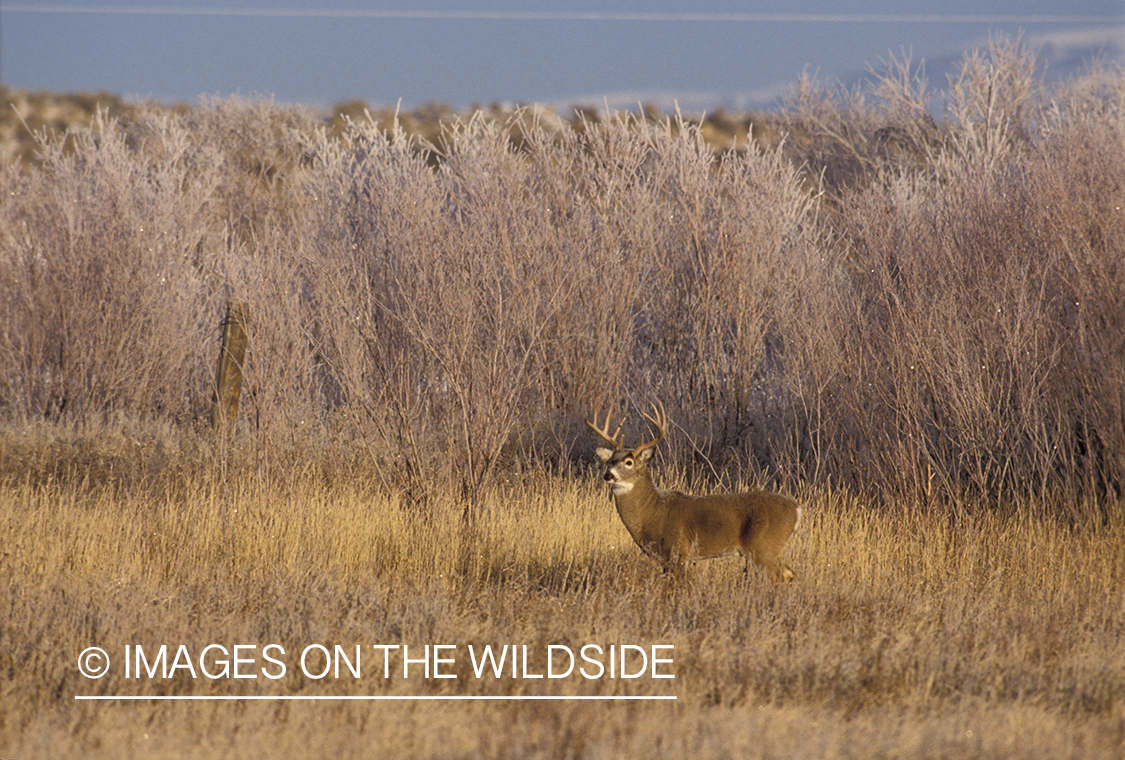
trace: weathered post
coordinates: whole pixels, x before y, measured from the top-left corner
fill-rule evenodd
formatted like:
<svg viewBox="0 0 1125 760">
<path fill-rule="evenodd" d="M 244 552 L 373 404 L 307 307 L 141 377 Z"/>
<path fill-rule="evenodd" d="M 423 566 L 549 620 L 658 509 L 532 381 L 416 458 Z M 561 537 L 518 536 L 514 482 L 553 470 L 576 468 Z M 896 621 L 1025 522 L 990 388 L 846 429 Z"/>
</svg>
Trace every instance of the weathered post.
<svg viewBox="0 0 1125 760">
<path fill-rule="evenodd" d="M 249 306 L 247 302 L 228 301 L 226 315 L 222 324 L 222 340 L 211 417 L 212 428 L 224 429 L 236 419 L 242 383 L 242 370 L 248 341 L 247 330 L 249 323 Z"/>
</svg>

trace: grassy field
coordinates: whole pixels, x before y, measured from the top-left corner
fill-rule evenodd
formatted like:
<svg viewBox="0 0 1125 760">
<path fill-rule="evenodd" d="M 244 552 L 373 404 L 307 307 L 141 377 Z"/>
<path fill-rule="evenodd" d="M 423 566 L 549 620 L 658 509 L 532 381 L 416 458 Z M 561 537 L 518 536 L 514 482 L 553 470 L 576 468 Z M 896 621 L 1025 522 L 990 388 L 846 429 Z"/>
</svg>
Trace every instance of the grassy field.
<svg viewBox="0 0 1125 760">
<path fill-rule="evenodd" d="M 330 479 L 297 461 L 279 462 L 273 482 L 237 462 L 252 455 L 235 447 L 224 475 L 202 440 L 178 443 L 191 458 L 162 454 L 163 471 L 128 481 L 106 475 L 135 457 L 150 458 L 156 442 L 100 430 L 91 438 L 8 431 L 6 475 L 0 489 L 0 603 L 5 620 L 0 637 L 0 743 L 4 757 L 683 757 L 1117 758 L 1125 743 L 1125 526 L 1118 521 L 1094 531 L 1067 529 L 1038 510 L 1003 517 L 871 506 L 825 490 L 796 494 L 808 511 L 786 554 L 801 578 L 782 588 L 733 560 L 698 563 L 689 582 L 675 586 L 630 542 L 595 471 L 563 476 L 531 471 L 489 491 L 476 525 L 466 527 L 453 497 L 412 505 L 339 477 Z M 547 646 L 662 645 L 660 670 L 675 679 L 605 677 L 570 676 L 554 679 L 475 674 L 465 650 L 486 645 L 528 647 L 530 675 L 543 672 Z M 675 702 L 75 701 L 74 695 L 318 695 L 675 695 Z M 155 652 L 162 643 L 198 655 L 207 645 L 257 645 L 242 673 L 259 673 L 256 679 L 193 677 L 188 670 L 126 679 L 122 663 L 126 645 Z M 297 653 L 310 644 L 366 649 L 362 674 L 314 679 L 298 670 Z M 458 678 L 427 678 L 418 664 L 402 679 L 395 653 L 387 679 L 374 645 L 409 645 L 415 658 L 426 644 L 454 646 L 441 670 Z M 83 679 L 75 663 L 88 645 L 102 647 L 115 662 L 101 680 Z M 283 646 L 288 670 L 281 679 L 265 678 L 261 651 L 268 643 Z M 22 478 L 10 467 L 22 450 L 54 453 L 22 464 Z M 218 675 L 219 655 L 203 665 Z"/>
</svg>

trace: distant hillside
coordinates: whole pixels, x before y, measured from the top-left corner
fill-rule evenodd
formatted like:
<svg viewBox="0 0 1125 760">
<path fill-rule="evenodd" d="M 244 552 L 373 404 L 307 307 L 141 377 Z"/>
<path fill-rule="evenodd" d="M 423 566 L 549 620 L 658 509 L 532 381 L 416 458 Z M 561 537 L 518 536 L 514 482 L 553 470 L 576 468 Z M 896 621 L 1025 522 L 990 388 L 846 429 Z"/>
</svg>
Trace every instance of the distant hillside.
<svg viewBox="0 0 1125 760">
<path fill-rule="evenodd" d="M 1087 72 L 1092 62 L 1125 68 L 1125 25 L 1066 32 L 1024 36 L 1023 42 L 1036 58 L 1045 83 L 1050 84 L 1076 78 Z M 696 113 L 720 108 L 737 112 L 771 110 L 777 108 L 793 90 L 794 81 L 784 81 L 768 87 L 742 91 L 674 91 L 670 90 L 621 92 L 588 98 L 590 106 L 602 107 L 605 102 L 613 110 L 635 109 L 639 103 L 649 104 L 662 110 L 670 111 L 677 106 L 685 112 Z M 924 61 L 926 74 L 933 89 L 945 89 L 949 77 L 957 74 L 967 53 L 973 50 L 988 51 L 988 38 L 982 38 L 971 45 L 927 53 L 914 51 L 914 62 Z M 839 84 L 850 90 L 871 80 L 869 69 L 865 66 L 835 78 L 821 78 L 820 84 L 827 86 Z M 878 69 L 878 61 L 868 61 L 868 65 Z"/>
</svg>

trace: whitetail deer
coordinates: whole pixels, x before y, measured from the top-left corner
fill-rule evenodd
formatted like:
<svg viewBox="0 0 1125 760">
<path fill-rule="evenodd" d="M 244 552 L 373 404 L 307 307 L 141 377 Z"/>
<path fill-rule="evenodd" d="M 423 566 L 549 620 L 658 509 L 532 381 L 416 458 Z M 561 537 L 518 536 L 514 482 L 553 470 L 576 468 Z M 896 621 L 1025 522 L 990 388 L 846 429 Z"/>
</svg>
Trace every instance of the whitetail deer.
<svg viewBox="0 0 1125 760">
<path fill-rule="evenodd" d="M 800 520 L 801 508 L 791 498 L 767 491 L 699 496 L 660 489 L 653 484 L 648 468 L 656 447 L 665 437 L 668 423 L 663 407 L 653 406 L 654 416 L 642 415 L 658 430 L 655 438 L 628 449 L 623 447 L 622 420 L 613 435 L 609 434 L 610 412 L 601 428 L 587 419 L 586 424 L 613 448 L 596 448 L 596 455 L 606 467 L 604 479 L 609 482 L 620 518 L 638 546 L 661 563 L 666 571 L 670 569 L 679 574 L 691 560 L 739 554 L 745 558 L 747 571 L 751 559 L 769 572 L 774 581 L 792 581 L 796 574 L 780 557 L 780 552 Z"/>
</svg>

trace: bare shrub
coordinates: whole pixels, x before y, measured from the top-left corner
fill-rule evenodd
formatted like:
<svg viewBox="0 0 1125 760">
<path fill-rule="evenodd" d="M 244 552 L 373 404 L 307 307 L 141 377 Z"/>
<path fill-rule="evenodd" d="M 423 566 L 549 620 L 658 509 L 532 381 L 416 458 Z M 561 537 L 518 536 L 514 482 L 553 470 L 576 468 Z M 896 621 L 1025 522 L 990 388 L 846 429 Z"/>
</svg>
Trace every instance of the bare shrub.
<svg viewBox="0 0 1125 760">
<path fill-rule="evenodd" d="M 179 422 L 200 419 L 211 396 L 218 324 L 227 298 L 248 301 L 253 315 L 243 427 L 267 476 L 291 458 L 278 446 L 308 447 L 310 462 L 342 446 L 362 450 L 380 487 L 422 499 L 451 487 L 470 514 L 499 471 L 580 462 L 587 449 L 581 420 L 609 402 L 629 411 L 658 398 L 683 426 L 670 434 L 669 458 L 685 477 L 826 481 L 893 499 L 1060 503 L 1069 515 L 1118 499 L 1122 483 L 1123 225 L 1122 76 L 1106 71 L 1048 93 L 1022 45 L 997 38 L 986 55 L 971 55 L 945 94 L 946 118 L 938 122 L 922 66 L 892 56 L 870 93 L 821 92 L 805 79 L 789 113 L 774 120 L 788 132 L 775 149 L 716 153 L 704 139 L 708 128 L 676 115 L 585 114 L 568 130 L 551 113 L 520 109 L 503 122 L 497 110 L 451 124 L 422 142 L 393 120 L 318 123 L 304 111 L 234 98 L 168 114 L 147 107 L 62 138 L 41 137 L 39 162 L 0 174 L 1 403 L 8 419 L 82 419 L 107 412 Z"/>
<path fill-rule="evenodd" d="M 946 108 L 958 128 L 955 133 L 954 149 L 976 164 L 978 169 L 990 169 L 1016 142 L 1025 143 L 1032 139 L 1036 125 L 1035 113 L 1037 104 L 1042 102 L 1041 83 L 1035 72 L 1036 58 L 1016 39 L 999 36 L 991 38 L 987 55 L 979 51 L 973 51 L 965 57 L 958 75 L 950 79 Z"/>
<path fill-rule="evenodd" d="M 59 418 L 62 414 L 128 408 L 141 415 L 178 416 L 188 411 L 206 383 L 198 357 L 190 349 L 190 336 L 203 334 L 206 315 L 198 295 L 214 283 L 201 251 L 214 225 L 208 207 L 220 155 L 168 116 L 156 117 L 132 135 L 102 117 L 91 129 L 74 134 L 75 150 L 70 154 L 61 139 L 42 139 L 42 169 L 22 176 L 11 170 L 5 173 L 3 284 L 4 334 L 0 380 L 7 412 Z"/>
<path fill-rule="evenodd" d="M 869 396 L 848 415 L 860 423 L 867 467 L 885 483 L 899 483 L 915 494 L 994 499 L 1048 499 L 1063 493 L 1117 498 L 1123 472 L 1104 442 L 1121 438 L 1121 372 L 1122 340 L 1120 271 L 1125 253 L 1121 205 L 1125 198 L 1125 161 L 1120 120 L 1057 119 L 1043 130 L 1027 115 L 1027 59 L 1002 57 L 992 63 L 1015 69 L 1007 72 L 984 71 L 976 57 L 969 59 L 958 96 L 967 119 L 982 119 L 989 124 L 964 124 L 948 150 L 934 157 L 932 175 L 890 173 L 861 191 L 846 195 L 840 207 L 862 307 L 856 312 L 865 346 L 851 371 L 866 382 Z M 987 111 L 984 90 L 1005 101 Z M 998 83 L 1014 82 L 1010 98 L 996 92 Z M 1082 507 L 1074 504 L 1064 509 L 1077 516 Z"/>
<path fill-rule="evenodd" d="M 524 128 L 523 155 L 514 152 L 495 123 L 474 119 L 445 135 L 437 172 L 400 129 L 389 136 L 367 126 L 354 125 L 349 147 L 320 138 L 314 148 L 319 164 L 309 185 L 319 208 L 317 246 L 308 266 L 316 312 L 326 317 L 314 327 L 318 347 L 343 380 L 343 391 L 379 432 L 381 447 L 405 458 L 406 472 L 420 474 L 450 461 L 466 495 L 480 490 L 514 432 L 568 424 L 568 418 L 605 398 L 665 396 L 679 401 L 707 440 L 718 430 L 721 445 L 737 446 L 748 420 L 771 314 L 789 296 L 783 283 L 811 257 L 811 202 L 801 190 L 797 174 L 775 154 L 716 162 L 691 124 L 637 124 L 618 119 L 576 135 Z M 433 447 L 433 436 L 450 444 Z"/>
<path fill-rule="evenodd" d="M 322 231 L 309 268 L 318 274 L 309 284 L 319 313 L 329 318 L 309 323 L 326 360 L 338 370 L 346 400 L 363 409 L 387 447 L 406 458 L 407 474 L 420 485 L 437 462 L 433 442 L 418 438 L 424 432 L 448 443 L 439 447 L 469 506 L 492 473 L 515 424 L 528 408 L 529 394 L 562 293 L 551 271 L 562 264 L 558 237 L 529 185 L 528 169 L 495 125 L 475 119 L 446 135 L 442 165 L 435 174 L 399 129 L 389 137 L 369 127 L 355 126 L 349 148 L 320 139 L 316 146 L 322 181 L 313 185 L 320 213 L 316 221 Z"/>
</svg>

